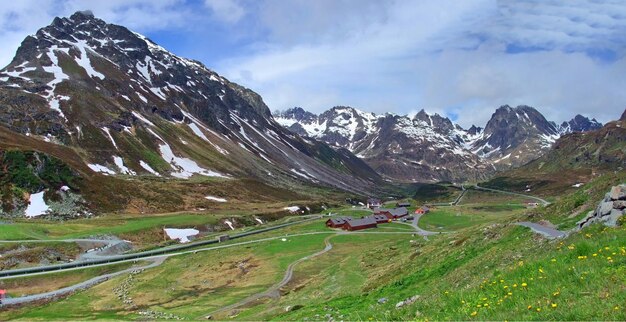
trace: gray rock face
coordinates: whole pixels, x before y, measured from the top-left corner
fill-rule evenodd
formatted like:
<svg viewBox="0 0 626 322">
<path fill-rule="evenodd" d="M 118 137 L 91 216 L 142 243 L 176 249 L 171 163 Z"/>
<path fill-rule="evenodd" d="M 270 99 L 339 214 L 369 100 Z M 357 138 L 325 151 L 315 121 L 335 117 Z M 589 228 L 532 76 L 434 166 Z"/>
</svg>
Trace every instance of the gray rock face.
<svg viewBox="0 0 626 322">
<path fill-rule="evenodd" d="M 617 201 L 613 201 L 613 207 L 614 209 L 618 209 L 622 210 L 626 208 L 626 201 L 624 200 L 615 200 Z"/>
<path fill-rule="evenodd" d="M 586 217 L 577 223 L 579 228 L 583 228 L 595 222 L 603 222 L 605 225 L 613 227 L 617 226 L 621 217 L 626 213 L 626 184 L 622 184 L 617 186 L 612 187 L 611 191 L 607 193 L 603 201 L 601 201 L 595 211 L 591 211 Z"/>
<path fill-rule="evenodd" d="M 596 214 L 601 215 L 599 216 L 604 216 L 609 214 L 613 208 L 613 202 L 609 201 L 604 201 L 600 203 L 596 210 Z"/>
<path fill-rule="evenodd" d="M 617 225 L 617 221 L 618 223 L 619 218 L 621 218 L 623 214 L 623 211 L 621 210 L 616 209 L 612 209 L 610 213 L 606 216 L 603 219 L 606 225 L 612 227 L 618 226 Z"/>
</svg>

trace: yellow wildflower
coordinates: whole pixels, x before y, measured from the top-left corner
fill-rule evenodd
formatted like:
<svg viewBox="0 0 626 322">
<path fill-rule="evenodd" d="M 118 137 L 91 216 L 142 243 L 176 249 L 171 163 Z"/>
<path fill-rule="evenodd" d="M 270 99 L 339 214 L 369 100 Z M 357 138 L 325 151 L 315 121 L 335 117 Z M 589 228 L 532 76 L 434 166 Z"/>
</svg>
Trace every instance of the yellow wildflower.
<svg viewBox="0 0 626 322">
<path fill-rule="evenodd" d="M 529 310 L 532 309 L 532 305 L 528 305 L 528 307 L 527 307 Z"/>
<path fill-rule="evenodd" d="M 556 262 L 557 261 L 554 257 L 553 259 L 552 257 L 551 262 Z"/>
<path fill-rule="evenodd" d="M 507 295 L 511 296 L 514 294 L 512 292 L 508 292 Z"/>
<path fill-rule="evenodd" d="M 556 303 L 552 303 L 551 306 L 552 308 L 556 308 L 557 306 L 557 304 Z"/>
<path fill-rule="evenodd" d="M 508 287 L 506 284 L 503 288 L 503 289 L 507 289 Z"/>
<path fill-rule="evenodd" d="M 473 316 L 475 316 L 479 313 L 477 311 L 473 311 L 470 315 Z"/>
<path fill-rule="evenodd" d="M 545 273 L 544 272 L 542 268 L 539 268 L 539 272 L 541 273 Z"/>
<path fill-rule="evenodd" d="M 597 253 L 592 254 L 593 257 L 596 257 L 597 255 Z"/>
<path fill-rule="evenodd" d="M 517 286 L 517 284 L 513 284 L 513 287 L 516 288 Z"/>
<path fill-rule="evenodd" d="M 527 282 L 526 284 L 525 282 L 521 284 L 522 287 L 526 287 L 527 286 Z"/>
<path fill-rule="evenodd" d="M 536 311 L 539 312 L 541 311 L 541 308 L 536 308 Z"/>
</svg>

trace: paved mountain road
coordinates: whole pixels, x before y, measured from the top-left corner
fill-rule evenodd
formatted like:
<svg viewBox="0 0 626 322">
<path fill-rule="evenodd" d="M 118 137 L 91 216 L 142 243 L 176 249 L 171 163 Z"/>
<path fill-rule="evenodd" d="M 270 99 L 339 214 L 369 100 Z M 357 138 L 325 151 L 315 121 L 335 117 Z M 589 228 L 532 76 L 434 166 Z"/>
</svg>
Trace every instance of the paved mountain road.
<svg viewBox="0 0 626 322">
<path fill-rule="evenodd" d="M 333 247 L 330 241 L 331 238 L 340 234 L 346 234 L 344 233 L 337 233 L 324 239 L 325 247 L 323 250 L 299 259 L 289 265 L 282 280 L 263 292 L 252 295 L 238 302 L 221 308 L 210 313 L 210 316 L 223 312 L 241 307 L 265 297 L 270 298 L 276 298 L 280 297 L 280 289 L 289 283 L 293 277 L 293 272 L 295 268 L 299 263 L 318 256 L 330 251 Z"/>
<path fill-rule="evenodd" d="M 549 239 L 554 239 L 563 238 L 569 235 L 565 232 L 561 231 L 541 225 L 536 223 L 528 222 L 519 222 L 515 224 L 517 225 L 527 227 L 529 228 L 536 233 L 540 234 L 544 236 Z"/>
<path fill-rule="evenodd" d="M 554 239 L 563 238 L 567 236 L 569 232 L 564 232 L 559 230 L 541 225 L 537 223 L 529 222 L 519 222 L 514 224 L 529 228 L 534 232 L 539 234 L 549 239 Z M 494 189 L 479 187 L 478 185 L 474 185 L 476 189 L 495 192 L 524 197 L 536 200 L 540 202 L 545 206 L 549 205 L 551 203 L 544 199 L 534 196 L 512 192 L 505 191 Z"/>
<path fill-rule="evenodd" d="M 53 291 L 42 293 L 13 298 L 7 298 L 2 301 L 2 305 L 15 305 L 50 299 L 65 295 L 77 291 L 89 288 L 95 285 L 117 276 L 135 271 L 139 271 L 158 266 L 164 261 L 166 257 L 151 258 L 152 263 L 148 265 L 139 267 L 133 267 L 119 271 L 95 277 L 77 284 L 76 284 Z"/>
</svg>

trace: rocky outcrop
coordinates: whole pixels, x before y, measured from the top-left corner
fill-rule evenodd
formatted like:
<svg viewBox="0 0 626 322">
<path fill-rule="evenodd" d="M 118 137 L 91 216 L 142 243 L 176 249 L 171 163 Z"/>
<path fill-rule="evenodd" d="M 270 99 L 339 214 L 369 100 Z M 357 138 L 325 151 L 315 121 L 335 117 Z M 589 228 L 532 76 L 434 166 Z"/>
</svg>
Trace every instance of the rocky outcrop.
<svg viewBox="0 0 626 322">
<path fill-rule="evenodd" d="M 605 225 L 613 227 L 617 226 L 621 217 L 626 213 L 626 184 L 620 184 L 622 185 L 612 187 L 611 191 L 605 195 L 605 197 L 602 202 L 600 202 L 595 210 L 590 212 L 585 218 L 577 223 L 579 228 L 583 228 L 593 223 L 598 222 L 604 223 Z"/>
</svg>

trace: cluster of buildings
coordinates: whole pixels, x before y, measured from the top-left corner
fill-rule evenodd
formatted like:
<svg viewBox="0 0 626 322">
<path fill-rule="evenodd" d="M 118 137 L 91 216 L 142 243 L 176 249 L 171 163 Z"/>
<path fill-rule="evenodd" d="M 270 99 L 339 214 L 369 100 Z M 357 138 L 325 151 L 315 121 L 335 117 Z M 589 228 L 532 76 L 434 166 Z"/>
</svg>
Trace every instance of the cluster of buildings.
<svg viewBox="0 0 626 322">
<path fill-rule="evenodd" d="M 373 214 L 371 215 L 360 218 L 355 218 L 347 216 L 331 218 L 326 221 L 326 226 L 330 228 L 340 228 L 344 230 L 351 231 L 375 228 L 380 224 L 388 223 L 397 220 L 401 220 L 414 219 L 409 216 L 408 207 L 410 207 L 410 203 L 406 202 L 398 202 L 395 208 L 382 208 L 382 203 L 379 199 L 369 198 L 367 201 L 366 207 L 373 210 Z M 424 214 L 430 211 L 429 207 L 424 206 L 419 208 L 414 212 L 417 214 Z"/>
</svg>

